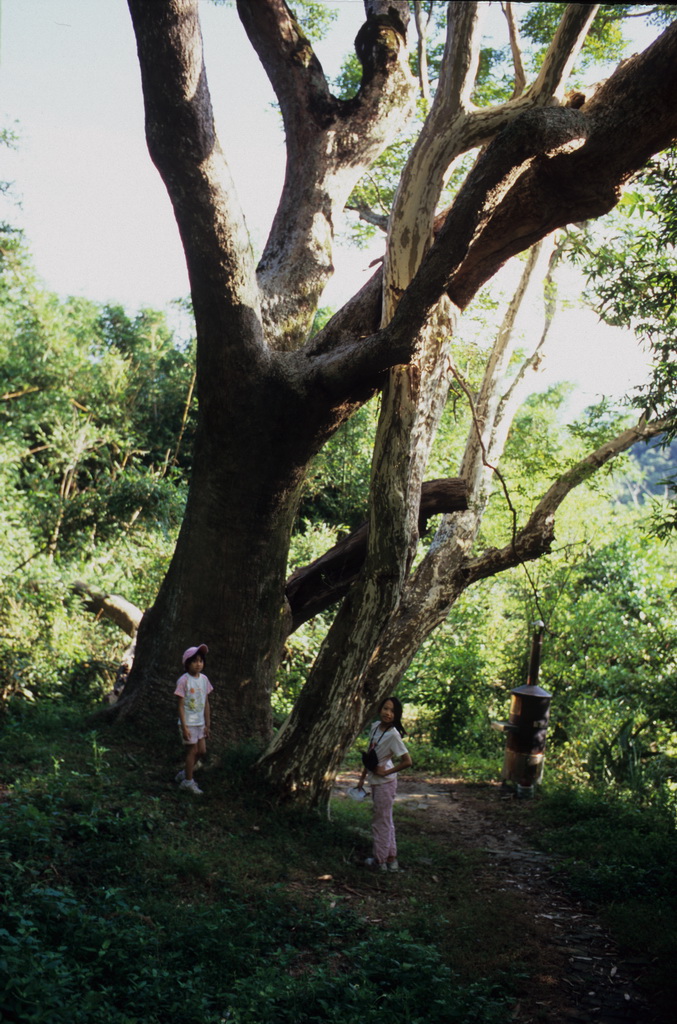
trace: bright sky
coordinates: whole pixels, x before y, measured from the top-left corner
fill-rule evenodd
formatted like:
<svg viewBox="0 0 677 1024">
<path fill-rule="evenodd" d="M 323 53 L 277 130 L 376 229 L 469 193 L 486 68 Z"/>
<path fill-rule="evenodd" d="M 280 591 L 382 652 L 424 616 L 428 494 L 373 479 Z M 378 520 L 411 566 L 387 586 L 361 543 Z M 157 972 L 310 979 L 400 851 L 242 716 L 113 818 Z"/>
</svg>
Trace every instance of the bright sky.
<svg viewBox="0 0 677 1024">
<path fill-rule="evenodd" d="M 17 151 L 0 150 L 0 179 L 13 181 L 22 209 L 0 207 L 0 216 L 24 227 L 40 275 L 49 288 L 63 295 L 80 295 L 102 302 L 120 302 L 132 310 L 144 305 L 163 308 L 174 299 L 189 294 L 185 264 L 169 201 L 145 147 L 141 90 L 133 33 L 125 0 L 0 0 L 0 127 L 15 127 L 21 137 Z M 208 0 L 200 0 L 207 70 L 221 143 L 230 165 L 255 244 L 260 251 L 273 215 L 284 174 L 283 137 L 270 86 L 232 7 L 216 7 Z M 594 315 L 567 310 L 558 317 L 545 381 L 569 378 L 579 382 L 581 404 L 595 401 L 599 393 L 620 393 L 641 374 L 646 361 L 634 344 L 619 341 L 618 332 L 599 326 Z M 362 0 L 331 0 L 341 14 L 330 43 L 317 47 L 327 73 L 335 74 L 361 23 Z M 337 304 L 355 291 L 374 254 L 345 249 L 336 253 L 337 276 L 326 297 L 329 304 Z"/>
</svg>

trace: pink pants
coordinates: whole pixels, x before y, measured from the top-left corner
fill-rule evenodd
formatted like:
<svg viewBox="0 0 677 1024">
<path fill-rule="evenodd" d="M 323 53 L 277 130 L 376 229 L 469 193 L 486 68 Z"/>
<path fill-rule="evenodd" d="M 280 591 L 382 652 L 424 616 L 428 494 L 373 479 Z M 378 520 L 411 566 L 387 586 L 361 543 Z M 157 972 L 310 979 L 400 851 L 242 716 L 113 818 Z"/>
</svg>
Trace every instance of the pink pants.
<svg viewBox="0 0 677 1024">
<path fill-rule="evenodd" d="M 397 849 L 395 831 L 393 819 L 393 806 L 397 788 L 397 775 L 395 774 L 392 782 L 372 785 L 373 813 L 372 829 L 373 843 L 373 857 L 379 864 L 386 861 L 397 857 Z"/>
</svg>

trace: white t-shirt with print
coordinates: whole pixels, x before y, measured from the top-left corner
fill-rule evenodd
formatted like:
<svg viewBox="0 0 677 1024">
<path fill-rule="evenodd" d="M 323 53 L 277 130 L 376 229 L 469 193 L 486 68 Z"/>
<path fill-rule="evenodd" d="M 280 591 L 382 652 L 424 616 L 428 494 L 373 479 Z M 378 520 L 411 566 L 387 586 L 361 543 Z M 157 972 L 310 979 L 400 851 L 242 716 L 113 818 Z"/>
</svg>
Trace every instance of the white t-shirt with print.
<svg viewBox="0 0 677 1024">
<path fill-rule="evenodd" d="M 408 752 L 399 732 L 393 725 L 382 732 L 380 722 L 375 722 L 370 729 L 368 749 L 375 749 L 379 766 L 384 766 L 387 770 L 394 767 L 393 757 L 399 758 Z M 396 781 L 396 775 L 384 776 L 378 775 L 368 770 L 367 776 L 371 786 Z"/>
<path fill-rule="evenodd" d="M 208 678 L 203 674 L 193 676 L 187 672 L 178 679 L 174 695 L 184 698 L 184 712 L 185 724 L 190 727 L 201 726 L 205 724 L 204 710 L 208 694 L 212 692 L 213 688 Z"/>
</svg>

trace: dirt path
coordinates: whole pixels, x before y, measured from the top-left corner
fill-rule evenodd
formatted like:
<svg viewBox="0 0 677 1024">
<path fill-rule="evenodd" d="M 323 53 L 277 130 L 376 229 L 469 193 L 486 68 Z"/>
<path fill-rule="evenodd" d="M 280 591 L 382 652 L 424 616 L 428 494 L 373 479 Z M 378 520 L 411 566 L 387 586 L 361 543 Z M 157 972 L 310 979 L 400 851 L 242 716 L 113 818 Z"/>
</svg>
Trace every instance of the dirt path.
<svg viewBox="0 0 677 1024">
<path fill-rule="evenodd" d="M 591 910 L 567 894 L 556 873 L 553 859 L 535 849 L 529 837 L 533 830 L 532 818 L 533 802 L 506 796 L 499 784 L 471 784 L 460 780 L 401 775 L 397 803 L 420 818 L 419 831 L 437 835 L 462 850 L 481 852 L 477 886 L 498 893 L 515 892 L 532 926 L 529 947 L 529 992 L 516 1006 L 512 1020 L 518 1024 L 666 1024 L 665 1017 L 651 1006 L 641 980 L 650 962 L 624 959 Z M 345 799 L 347 787 L 354 785 L 354 776 L 339 777 L 335 796 Z"/>
</svg>

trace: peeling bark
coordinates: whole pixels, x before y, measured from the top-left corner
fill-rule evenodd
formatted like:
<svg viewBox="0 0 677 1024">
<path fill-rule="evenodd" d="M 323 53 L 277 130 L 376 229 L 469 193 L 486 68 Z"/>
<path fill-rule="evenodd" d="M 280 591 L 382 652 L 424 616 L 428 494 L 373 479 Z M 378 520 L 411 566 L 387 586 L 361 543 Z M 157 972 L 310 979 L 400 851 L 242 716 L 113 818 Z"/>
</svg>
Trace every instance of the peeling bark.
<svg viewBox="0 0 677 1024">
<path fill-rule="evenodd" d="M 294 16 L 282 0 L 237 0 L 242 22 L 275 90 L 283 116 L 287 148 L 287 166 L 285 182 L 273 225 L 258 267 L 258 279 L 263 298 L 268 343 L 281 350 L 293 350 L 306 339 L 323 288 L 333 272 L 332 253 L 334 225 L 358 179 L 391 142 L 413 111 L 414 85 L 407 64 L 406 32 L 409 5 L 399 0 L 366 3 L 367 18 L 356 40 L 356 51 L 363 68 L 362 84 L 355 99 L 340 100 L 331 95 L 320 64 Z"/>
<path fill-rule="evenodd" d="M 348 729 L 358 732 L 364 711 L 371 701 L 368 663 L 372 651 L 381 652 L 392 622 L 400 620 L 403 602 L 407 614 L 405 582 L 417 541 L 414 497 L 448 388 L 448 346 L 456 313 L 472 298 L 480 284 L 503 264 L 512 241 L 516 252 L 524 248 L 522 225 L 517 216 L 501 235 L 502 250 L 485 253 L 484 238 L 493 243 L 492 229 L 503 202 L 512 195 L 535 153 L 566 152 L 578 146 L 582 130 L 574 112 L 542 111 L 519 115 L 485 152 L 433 242 L 435 207 L 451 163 L 478 127 L 466 112 L 477 66 L 480 6 L 470 3 L 450 7 L 448 39 L 438 91 L 430 115 L 403 173 L 389 221 L 388 243 L 383 273 L 383 309 L 381 335 L 392 361 L 401 327 L 408 344 L 407 363 L 390 369 L 384 386 L 373 461 L 368 555 L 360 580 L 339 611 L 294 710 L 260 761 L 260 769 L 280 792 L 318 805 L 327 800 L 331 774 L 340 759 L 334 755 L 310 780 L 292 751 L 316 751 L 333 718 L 332 694 L 342 694 Z M 528 96 L 512 103 L 511 116 L 527 105 L 553 102 L 595 11 L 579 6 L 568 8 L 559 31 L 560 45 L 549 52 L 546 69 Z M 468 553 L 479 521 L 471 511 L 463 545 Z M 459 285 L 461 272 L 471 278 L 474 252 L 478 254 L 477 270 L 467 291 Z M 439 304 L 444 291 L 453 301 L 449 308 Z M 554 225 L 534 234 L 534 242 L 553 230 Z M 538 125 L 537 140 L 530 137 Z M 445 281 L 442 266 L 449 272 Z"/>
</svg>

